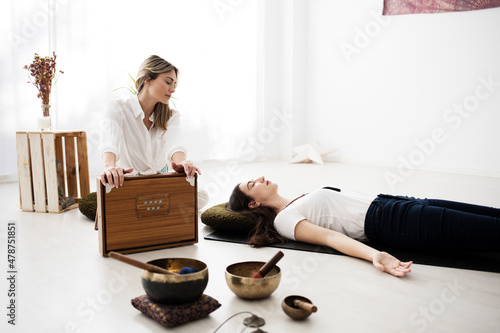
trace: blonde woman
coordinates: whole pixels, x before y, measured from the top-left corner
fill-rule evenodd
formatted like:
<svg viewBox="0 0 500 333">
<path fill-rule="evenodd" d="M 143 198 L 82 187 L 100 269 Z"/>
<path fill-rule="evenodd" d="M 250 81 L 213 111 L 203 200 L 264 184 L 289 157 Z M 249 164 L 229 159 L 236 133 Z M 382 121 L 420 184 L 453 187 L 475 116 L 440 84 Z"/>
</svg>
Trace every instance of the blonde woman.
<svg viewBox="0 0 500 333">
<path fill-rule="evenodd" d="M 178 69 L 172 64 L 158 56 L 152 55 L 143 62 L 139 69 L 136 81 L 137 94 L 110 102 L 101 124 L 102 138 L 99 150 L 103 161 L 104 167 L 100 176 L 102 184 L 117 187 L 123 186 L 124 175 L 134 170 L 143 174 L 164 173 L 171 167 L 174 171 L 185 172 L 188 178 L 192 178 L 196 173 L 201 174 L 199 168 L 186 158 L 186 150 L 183 146 L 180 128 L 180 116 L 179 112 L 170 108 L 169 102 L 176 89 L 178 77 Z M 206 194 L 203 200 L 199 200 L 199 209 L 206 203 Z"/>
</svg>

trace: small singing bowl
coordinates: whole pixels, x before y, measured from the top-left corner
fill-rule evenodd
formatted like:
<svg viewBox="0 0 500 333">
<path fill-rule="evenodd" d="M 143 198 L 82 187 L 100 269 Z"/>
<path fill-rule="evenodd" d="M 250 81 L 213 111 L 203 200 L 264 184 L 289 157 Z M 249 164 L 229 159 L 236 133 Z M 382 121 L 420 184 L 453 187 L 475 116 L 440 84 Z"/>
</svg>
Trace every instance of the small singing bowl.
<svg viewBox="0 0 500 333">
<path fill-rule="evenodd" d="M 276 290 L 279 285 L 281 277 L 281 269 L 277 266 L 273 267 L 269 273 L 262 278 L 253 278 L 253 276 L 266 262 L 256 262 L 250 261 L 232 264 L 226 268 L 225 276 L 226 282 L 231 291 L 239 297 L 245 299 L 249 299 L 253 300 L 265 298 L 271 295 Z"/>
<path fill-rule="evenodd" d="M 199 260 L 186 258 L 166 258 L 149 261 L 148 263 L 168 270 L 177 273 L 184 267 L 193 267 L 197 272 L 181 275 L 172 275 L 150 272 L 143 269 L 142 276 L 142 285 L 148 296 L 154 301 L 158 303 L 173 305 L 174 304 L 182 304 L 192 302 L 200 298 L 208 283 L 208 268 L 206 264 Z"/>
<path fill-rule="evenodd" d="M 310 316 L 312 312 L 307 311 L 297 307 L 294 303 L 295 299 L 303 302 L 312 303 L 310 300 L 304 297 L 295 295 L 293 295 L 285 298 L 282 302 L 282 308 L 286 315 L 290 317 L 295 320 L 303 320 Z"/>
</svg>

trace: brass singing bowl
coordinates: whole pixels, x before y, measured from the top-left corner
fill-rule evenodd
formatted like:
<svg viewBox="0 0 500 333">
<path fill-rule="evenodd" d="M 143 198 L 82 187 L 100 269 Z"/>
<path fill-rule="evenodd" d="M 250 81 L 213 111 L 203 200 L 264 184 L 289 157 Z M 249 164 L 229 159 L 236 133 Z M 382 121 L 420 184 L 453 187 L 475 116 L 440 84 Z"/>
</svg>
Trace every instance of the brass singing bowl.
<svg viewBox="0 0 500 333">
<path fill-rule="evenodd" d="M 192 302 L 200 298 L 208 283 L 208 268 L 206 264 L 199 260 L 186 258 L 166 258 L 150 261 L 147 263 L 161 267 L 173 272 L 178 273 L 183 267 L 192 267 L 198 271 L 194 273 L 181 275 L 170 275 L 150 272 L 143 269 L 141 280 L 143 288 L 151 299 L 156 302 L 164 304 L 180 304 Z"/>
<path fill-rule="evenodd" d="M 225 275 L 226 282 L 231 291 L 239 297 L 253 300 L 265 298 L 269 296 L 278 288 L 281 277 L 281 269 L 277 266 L 273 267 L 269 273 L 264 278 L 251 278 L 266 262 L 255 262 L 251 261 L 232 264 L 226 268 Z"/>
<path fill-rule="evenodd" d="M 303 320 L 310 316 L 311 312 L 302 309 L 297 307 L 294 305 L 294 301 L 297 300 L 309 303 L 313 303 L 310 300 L 304 297 L 295 295 L 293 295 L 285 298 L 282 302 L 282 309 L 285 313 L 287 315 L 293 319 L 296 320 Z"/>
</svg>

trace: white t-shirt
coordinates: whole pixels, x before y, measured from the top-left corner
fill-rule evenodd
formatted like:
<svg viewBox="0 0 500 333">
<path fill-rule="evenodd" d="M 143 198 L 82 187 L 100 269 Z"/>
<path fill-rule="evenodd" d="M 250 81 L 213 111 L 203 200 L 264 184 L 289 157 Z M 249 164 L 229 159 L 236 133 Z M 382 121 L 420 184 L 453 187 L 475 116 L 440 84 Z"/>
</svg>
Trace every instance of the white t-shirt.
<svg viewBox="0 0 500 333">
<path fill-rule="evenodd" d="M 137 96 L 133 95 L 122 99 L 114 100 L 109 103 L 108 107 L 101 123 L 101 128 L 102 136 L 99 148 L 99 154 L 101 155 L 106 152 L 110 152 L 116 155 L 117 162 L 117 166 L 122 167 L 130 167 L 134 168 L 134 172 L 140 172 L 146 174 L 161 171 L 166 165 L 170 167 L 172 154 L 179 151 L 186 153 L 185 149 L 181 143 L 182 140 L 180 128 L 180 115 L 177 111 L 173 110 L 172 116 L 167 123 L 167 132 L 153 126 L 148 130 L 143 122 L 144 117 L 144 113 L 140 104 Z M 154 122 L 154 112 L 149 119 Z"/>
<path fill-rule="evenodd" d="M 376 197 L 375 196 L 342 190 L 341 192 L 328 189 L 318 189 L 296 200 L 278 214 L 275 219 L 274 225 L 279 234 L 289 239 L 295 240 L 295 228 L 298 223 L 305 219 L 311 223 L 322 227 L 342 233 L 354 239 L 365 242 L 367 238 L 364 232 L 364 223 L 367 211 L 371 203 Z"/>
</svg>

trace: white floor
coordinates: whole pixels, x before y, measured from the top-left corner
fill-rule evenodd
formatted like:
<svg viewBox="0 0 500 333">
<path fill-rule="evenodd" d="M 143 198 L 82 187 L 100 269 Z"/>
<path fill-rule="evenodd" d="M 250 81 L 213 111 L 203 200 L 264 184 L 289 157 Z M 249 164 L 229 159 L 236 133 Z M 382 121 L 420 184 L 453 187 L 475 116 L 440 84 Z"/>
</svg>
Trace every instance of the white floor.
<svg viewBox="0 0 500 333">
<path fill-rule="evenodd" d="M 205 293 L 217 299 L 223 305 L 208 317 L 167 331 L 178 332 L 212 332 L 229 317 L 239 312 L 248 311 L 263 317 L 267 323 L 261 329 L 271 332 L 500 332 L 500 274 L 418 265 L 414 265 L 411 274 L 404 278 L 397 278 L 378 271 L 368 262 L 343 256 L 284 250 L 285 256 L 279 264 L 284 276 L 278 289 L 268 300 L 248 301 L 237 298 L 227 287 L 224 277 L 225 267 L 234 262 L 253 260 L 267 261 L 277 250 L 272 248 L 254 249 L 243 245 L 209 241 L 202 238 L 212 230 L 200 223 L 199 243 L 191 246 L 133 254 L 134 258 L 144 261 L 165 257 L 188 257 L 200 259 L 209 265 L 210 279 Z M 16 206 L 18 195 L 18 184 L 0 184 L 1 242 L 0 256 L 4 273 L 0 283 L 2 331 L 15 332 L 166 332 L 164 328 L 131 307 L 130 300 L 144 293 L 140 280 L 140 270 L 108 258 L 101 257 L 98 251 L 97 232 L 93 230 L 93 224 L 76 209 L 62 214 L 22 213 Z M 291 164 L 279 161 L 229 166 L 205 166 L 199 183 L 212 194 L 209 206 L 224 202 L 237 182 L 264 175 L 280 185 L 281 193 L 291 198 L 321 186 L 328 185 L 376 194 L 380 192 L 449 199 L 500 207 L 500 179 L 425 172 L 414 173 L 392 187 L 386 179 L 387 171 L 397 175 L 398 170 L 331 163 L 323 164 Z M 7 225 L 15 221 L 17 229 L 17 284 L 15 288 L 16 326 L 7 324 L 8 304 Z M 306 296 L 317 305 L 319 311 L 305 321 L 296 322 L 285 316 L 280 305 L 283 298 L 295 294 Z M 242 323 L 249 314 L 241 314 L 230 320 L 217 332 L 252 332 L 256 329 L 245 328 Z"/>
</svg>

